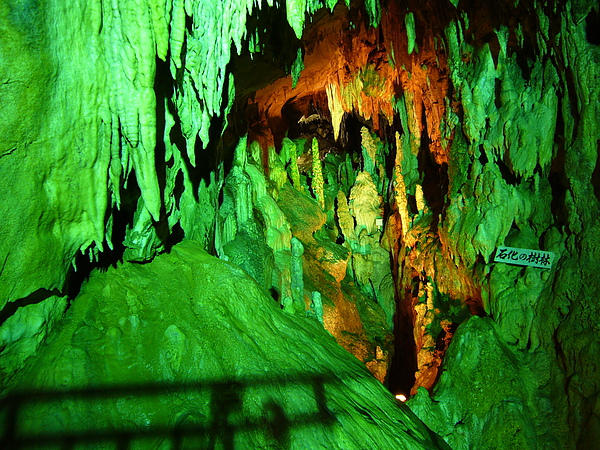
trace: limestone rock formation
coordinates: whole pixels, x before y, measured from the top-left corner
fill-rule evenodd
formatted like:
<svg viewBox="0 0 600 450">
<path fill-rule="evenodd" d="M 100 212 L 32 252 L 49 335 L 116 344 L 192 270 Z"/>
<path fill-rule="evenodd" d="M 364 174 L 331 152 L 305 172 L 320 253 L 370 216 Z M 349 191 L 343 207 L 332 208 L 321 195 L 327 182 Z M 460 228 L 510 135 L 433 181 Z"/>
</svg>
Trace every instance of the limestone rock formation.
<svg viewBox="0 0 600 450">
<path fill-rule="evenodd" d="M 4 412 L 0 434 L 7 438 L 2 444 L 62 445 L 69 442 L 101 448 L 117 445 L 132 448 L 327 448 L 335 449 L 392 448 L 420 449 L 449 448 L 403 405 L 398 403 L 359 361 L 345 351 L 317 322 L 307 318 L 296 319 L 280 310 L 272 298 L 241 269 L 207 254 L 198 243 L 184 241 L 146 265 L 125 263 L 104 273 L 94 272 L 56 331 L 13 381 L 19 388 L 3 401 Z M 16 429 L 5 429 L 16 421 Z"/>
<path fill-rule="evenodd" d="M 136 434 L 153 424 L 173 430 L 204 423 L 203 435 L 168 437 L 172 445 L 233 447 L 237 442 L 274 448 L 301 445 L 292 418 L 307 413 L 316 435 L 341 448 L 407 443 L 422 447 L 435 440 L 404 407 L 397 409 L 381 385 L 410 397 L 409 406 L 454 448 L 519 448 L 594 449 L 600 441 L 600 334 L 597 323 L 600 274 L 600 8 L 595 0 L 285 0 L 72 0 L 4 0 L 0 5 L 0 363 L 0 415 L 4 442 L 61 430 L 75 434 L 93 418 L 100 425 L 87 436 L 117 430 L 116 445 L 162 438 Z M 336 369 L 331 390 L 323 380 L 296 379 L 298 393 L 309 395 L 293 405 L 283 398 L 289 384 L 269 385 L 257 368 L 278 374 L 269 383 L 314 367 L 329 375 L 333 360 L 355 377 L 346 384 Z M 501 247 L 523 248 L 521 255 L 555 255 L 548 267 L 512 264 L 496 258 Z M 372 432 L 376 438 L 349 440 L 349 425 Z M 29 405 L 15 413 L 8 399 L 17 394 Z M 204 387 L 183 392 L 172 385 L 191 381 Z M 146 384 L 124 399 L 114 399 L 138 381 Z M 33 388 L 49 389 L 39 403 L 30 402 Z M 166 389 L 174 404 L 153 397 L 157 388 Z M 192 241 L 221 262 L 190 248 Z M 249 316 L 267 330 L 262 336 Z M 405 431 L 390 417 L 405 420 Z M 213 406 L 222 395 L 225 409 Z M 354 394 L 343 398 L 340 385 Z"/>
</svg>

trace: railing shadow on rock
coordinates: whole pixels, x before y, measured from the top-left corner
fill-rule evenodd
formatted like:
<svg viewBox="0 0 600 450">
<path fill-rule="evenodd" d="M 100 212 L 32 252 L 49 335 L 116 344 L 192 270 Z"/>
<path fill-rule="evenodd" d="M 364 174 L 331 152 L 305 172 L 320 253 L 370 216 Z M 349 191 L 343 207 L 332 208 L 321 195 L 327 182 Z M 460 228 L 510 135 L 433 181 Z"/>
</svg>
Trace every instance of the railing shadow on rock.
<svg viewBox="0 0 600 450">
<path fill-rule="evenodd" d="M 234 450 L 237 435 L 241 433 L 263 433 L 263 442 L 271 442 L 275 448 L 290 448 L 290 432 L 295 428 L 313 425 L 330 426 L 336 419 L 327 405 L 326 389 L 341 382 L 340 377 L 332 374 L 292 374 L 284 378 L 270 377 L 259 378 L 255 377 L 185 383 L 167 382 L 96 386 L 82 389 L 14 391 L 0 400 L 0 449 L 40 448 L 48 447 L 66 449 L 90 445 L 117 449 L 144 448 L 142 441 L 169 443 L 168 448 L 213 448 L 219 445 L 226 450 Z M 139 410 L 152 403 L 172 411 L 174 403 L 185 405 L 177 416 L 165 418 L 162 422 L 150 419 L 154 412 L 143 413 Z M 138 404 L 138 413 L 115 420 L 116 413 L 134 409 Z M 85 425 L 81 421 L 81 416 L 85 417 Z"/>
</svg>

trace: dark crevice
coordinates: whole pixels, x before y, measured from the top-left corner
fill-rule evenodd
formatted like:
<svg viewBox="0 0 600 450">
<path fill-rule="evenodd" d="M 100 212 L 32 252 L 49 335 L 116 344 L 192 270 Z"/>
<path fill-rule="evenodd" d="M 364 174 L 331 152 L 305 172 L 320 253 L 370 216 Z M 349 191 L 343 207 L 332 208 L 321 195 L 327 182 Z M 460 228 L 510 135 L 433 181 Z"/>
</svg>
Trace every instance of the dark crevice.
<svg viewBox="0 0 600 450">
<path fill-rule="evenodd" d="M 595 196 L 600 203 L 600 139 L 597 142 L 597 153 L 596 164 L 592 176 L 591 182 L 593 186 Z"/>
<path fill-rule="evenodd" d="M 586 38 L 589 43 L 593 45 L 600 45 L 600 15 L 598 10 L 592 9 L 586 18 Z"/>
<path fill-rule="evenodd" d="M 280 300 L 281 294 L 279 290 L 275 287 L 271 286 L 273 287 L 269 288 L 269 292 L 271 296 L 275 301 L 275 302 L 279 304 L 281 303 Z M 283 304 L 280 304 L 281 308 L 283 308 Z"/>
<path fill-rule="evenodd" d="M 396 312 L 394 316 L 394 354 L 391 361 L 387 379 L 387 386 L 390 391 L 394 393 L 402 393 L 408 397 L 415 383 L 416 379 L 415 374 L 418 369 L 416 345 L 413 332 L 414 326 L 414 312 L 413 301 L 415 297 L 411 291 L 418 292 L 420 279 L 417 274 L 413 278 L 413 286 L 409 286 L 402 292 L 396 291 Z M 396 271 L 391 273 L 398 274 L 398 270 L 402 269 L 397 266 L 397 262 L 393 262 Z M 394 285 L 397 286 L 396 280 Z"/>
<path fill-rule="evenodd" d="M 509 185 L 514 186 L 520 183 L 521 177 L 515 175 L 512 171 L 502 159 L 497 159 L 496 164 L 498 167 L 504 181 Z"/>
<path fill-rule="evenodd" d="M 64 296 L 64 294 L 57 289 L 50 290 L 41 288 L 23 298 L 10 302 L 8 302 L 0 312 L 0 327 L 4 324 L 6 320 L 15 314 L 18 308 L 40 303 L 45 300 L 53 296 Z"/>
<path fill-rule="evenodd" d="M 132 172 L 129 177 L 128 189 L 121 189 L 121 203 L 119 208 L 113 206 L 109 211 L 108 215 L 112 216 L 112 234 L 109 238 L 113 248 L 105 248 L 103 252 L 98 253 L 97 258 L 91 260 L 88 253 L 78 253 L 75 259 L 76 270 L 72 267 L 67 277 L 65 292 L 70 299 L 74 299 L 79 293 L 82 285 L 88 279 L 91 272 L 96 268 L 102 271 L 106 271 L 110 267 L 116 267 L 117 263 L 123 260 L 123 256 L 126 249 L 124 242 L 127 229 L 133 226 L 134 220 L 134 216 L 141 194 L 135 176 L 135 172 Z"/>
<path fill-rule="evenodd" d="M 412 215 L 414 215 L 418 214 L 418 209 L 415 196 L 410 194 L 407 194 L 407 201 L 409 213 Z"/>
<path fill-rule="evenodd" d="M 485 150 L 481 144 L 480 148 L 479 157 L 479 161 L 482 166 L 485 166 L 489 161 L 487 154 Z"/>
<path fill-rule="evenodd" d="M 480 296 L 478 297 L 468 297 L 465 303 L 471 315 L 482 317 L 486 317 L 488 315 L 484 307 L 483 302 Z"/>
<path fill-rule="evenodd" d="M 438 334 L 436 341 L 435 350 L 440 353 L 440 358 L 443 358 L 444 355 L 449 346 L 451 339 L 455 333 L 460 323 L 453 322 L 447 327 L 442 329 Z M 438 378 L 441 373 L 443 371 L 438 371 Z"/>
<path fill-rule="evenodd" d="M 285 8 L 270 7 L 266 6 L 261 9 L 261 13 L 248 15 L 246 20 L 246 40 L 242 44 L 242 50 L 239 55 L 236 48 L 232 46 L 230 67 L 235 79 L 237 97 L 246 96 L 266 86 L 273 81 L 286 75 L 289 71 L 296 57 L 300 42 L 295 35 L 287 20 Z M 251 37 L 257 41 L 262 50 L 258 53 L 251 53 L 249 46 Z"/>
<path fill-rule="evenodd" d="M 419 153 L 417 157 L 419 171 L 422 176 L 422 183 L 423 195 L 428 206 L 433 214 L 431 226 L 432 232 L 436 233 L 439 220 L 439 216 L 442 212 L 444 206 L 449 184 L 447 164 L 438 165 L 435 160 L 434 156 L 430 150 L 431 141 L 428 134 L 426 116 L 426 108 L 423 107 L 423 118 L 422 116 L 423 130 L 421 136 L 421 143 Z"/>
<path fill-rule="evenodd" d="M 386 201 L 386 205 L 389 209 L 389 203 L 393 197 L 392 191 L 393 187 L 393 180 L 395 179 L 394 170 L 396 160 L 397 152 L 403 150 L 396 148 L 396 133 L 401 136 L 404 131 L 402 127 L 399 114 L 395 111 L 391 125 L 388 120 L 381 115 L 380 124 L 384 124 L 380 128 L 380 137 L 388 149 L 388 150 L 384 157 L 385 171 L 386 177 L 390 182 L 388 186 L 388 192 L 384 193 L 384 200 Z"/>
<path fill-rule="evenodd" d="M 211 120 L 209 130 L 209 141 L 203 146 L 199 138 L 196 141 L 195 153 L 196 155 L 196 166 L 194 170 L 198 172 L 200 177 L 204 180 L 206 187 L 211 183 L 211 175 L 219 172 L 219 166 L 223 163 L 225 176 L 228 174 L 233 162 L 234 152 L 239 140 L 238 134 L 234 132 L 234 128 L 226 121 L 225 113 L 223 112 L 218 116 L 214 116 Z M 226 106 L 229 102 L 229 85 L 230 81 L 227 77 L 221 95 L 221 104 Z"/>
<path fill-rule="evenodd" d="M 175 245 L 184 240 L 185 234 L 184 230 L 181 227 L 180 222 L 177 222 L 172 228 L 167 239 L 165 243 L 165 250 L 167 253 L 170 252 L 171 248 Z"/>
<path fill-rule="evenodd" d="M 180 209 L 181 198 L 185 189 L 184 180 L 184 175 L 182 171 L 179 171 L 176 176 L 174 185 L 173 190 L 173 195 L 175 202 L 176 209 Z M 171 162 L 172 164 L 172 159 Z"/>
<path fill-rule="evenodd" d="M 564 173 L 564 162 L 565 154 L 564 147 L 559 147 L 559 152 L 552 162 L 550 172 L 548 179 L 551 188 L 552 196 L 550 207 L 556 226 L 560 228 L 566 224 L 568 215 L 565 206 L 565 197 L 568 186 L 568 181 Z"/>
<path fill-rule="evenodd" d="M 565 132 L 565 125 L 564 118 L 562 112 L 563 105 L 562 92 L 557 96 L 558 100 L 556 119 L 556 123 L 554 137 L 554 142 L 558 145 L 559 150 L 564 148 Z"/>
<path fill-rule="evenodd" d="M 165 192 L 167 183 L 167 171 L 172 168 L 174 163 L 173 158 L 165 162 L 166 148 L 165 141 L 161 138 L 165 135 L 166 121 L 165 123 L 166 111 L 165 112 L 166 99 L 171 97 L 174 90 L 174 82 L 171 76 L 168 63 L 164 62 L 158 58 L 156 60 L 156 74 L 154 88 L 157 99 L 156 106 L 156 130 L 155 165 L 160 192 Z M 182 231 L 178 223 L 174 229 L 175 233 L 169 231 L 169 227 L 167 214 L 164 203 L 161 207 L 160 219 L 158 223 L 153 224 L 156 229 L 157 236 L 162 237 L 165 248 L 169 251 L 172 246 L 182 240 Z M 183 190 L 183 177 L 178 176 L 183 174 L 179 172 L 176 179 L 180 179 L 179 185 L 176 183 L 173 195 L 178 206 Z"/>
<path fill-rule="evenodd" d="M 502 105 L 501 97 L 502 87 L 502 82 L 499 78 L 495 78 L 495 99 L 494 97 L 495 105 L 496 109 L 500 109 Z"/>
<path fill-rule="evenodd" d="M 572 67 L 565 66 L 561 72 L 564 77 L 564 91 L 563 97 L 567 98 L 569 103 L 567 111 L 563 111 L 562 118 L 565 122 L 571 121 L 571 127 L 573 130 L 577 130 L 579 126 L 580 113 L 579 108 L 579 101 L 577 95 L 578 90 L 577 87 L 577 76 L 573 74 Z"/>
<path fill-rule="evenodd" d="M 357 169 L 359 165 L 362 166 L 362 149 L 361 144 L 362 140 L 361 133 L 361 129 L 365 126 L 369 127 L 368 123 L 358 114 L 354 113 L 351 114 L 345 113 L 342 119 L 339 136 L 339 142 L 344 152 L 350 155 L 353 163 L 353 168 Z"/>
</svg>

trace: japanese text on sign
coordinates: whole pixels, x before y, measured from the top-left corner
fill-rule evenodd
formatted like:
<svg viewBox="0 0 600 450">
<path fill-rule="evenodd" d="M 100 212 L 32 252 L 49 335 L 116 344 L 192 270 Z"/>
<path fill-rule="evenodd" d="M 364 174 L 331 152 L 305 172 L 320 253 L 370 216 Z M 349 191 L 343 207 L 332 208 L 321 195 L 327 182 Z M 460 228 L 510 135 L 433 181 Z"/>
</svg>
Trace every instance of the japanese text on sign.
<svg viewBox="0 0 600 450">
<path fill-rule="evenodd" d="M 537 250 L 507 247 L 497 247 L 495 255 L 494 262 L 502 262 L 506 263 L 527 266 L 550 269 L 552 265 L 555 255 L 555 253 Z"/>
</svg>

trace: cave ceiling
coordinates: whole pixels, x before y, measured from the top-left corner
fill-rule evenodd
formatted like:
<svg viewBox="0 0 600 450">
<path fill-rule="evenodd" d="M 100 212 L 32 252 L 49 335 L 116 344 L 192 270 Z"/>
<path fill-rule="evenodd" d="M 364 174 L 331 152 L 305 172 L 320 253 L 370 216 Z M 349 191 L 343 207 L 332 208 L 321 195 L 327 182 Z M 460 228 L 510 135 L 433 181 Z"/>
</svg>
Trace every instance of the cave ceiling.
<svg viewBox="0 0 600 450">
<path fill-rule="evenodd" d="M 454 18 L 463 23 L 464 41 L 460 48 L 462 61 L 469 63 L 475 49 L 487 44 L 496 64 L 500 46 L 495 30 L 506 27 L 508 31 L 506 46 L 509 51 L 518 51 L 519 63 L 527 70 L 527 58 L 535 58 L 536 25 L 532 20 L 532 6 L 525 2 L 500 1 L 491 3 L 461 2 L 457 10 L 446 0 L 425 2 L 383 2 L 379 27 L 373 28 L 362 2 L 353 1 L 349 8 L 340 2 L 331 10 L 324 7 L 313 14 L 300 39 L 296 38 L 291 28 L 281 25 L 284 18 L 278 8 L 265 9 L 249 28 L 255 27 L 259 51 L 254 53 L 244 50 L 241 55 L 233 54 L 231 66 L 236 82 L 236 102 L 233 109 L 242 130 L 248 129 L 251 140 L 259 141 L 264 148 L 274 144 L 280 150 L 282 138 L 291 131 L 290 137 L 296 137 L 299 120 L 317 114 L 331 124 L 339 148 L 349 140 L 344 134 L 344 116 L 354 115 L 382 138 L 392 136 L 390 129 L 401 130 L 394 106 L 404 93 L 411 96 L 414 116 L 412 132 L 417 135 L 425 134 L 430 152 L 438 166 L 447 162 L 451 136 L 442 136 L 442 123 L 448 107 L 462 115 L 460 103 L 452 95 L 444 30 Z M 298 55 L 302 57 L 301 69 L 292 69 Z"/>
</svg>

